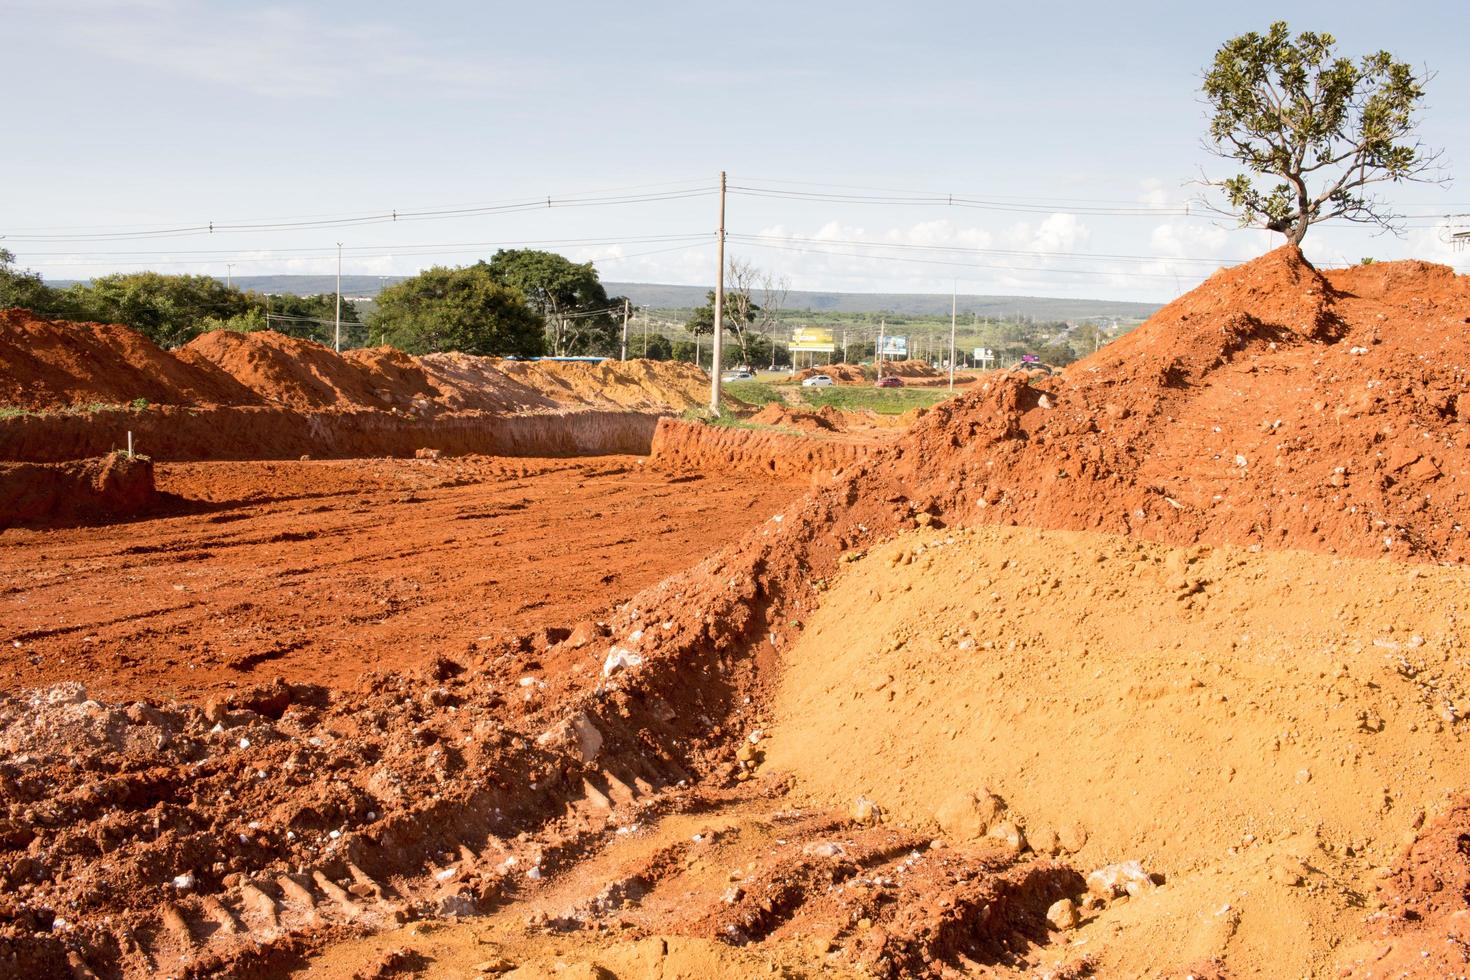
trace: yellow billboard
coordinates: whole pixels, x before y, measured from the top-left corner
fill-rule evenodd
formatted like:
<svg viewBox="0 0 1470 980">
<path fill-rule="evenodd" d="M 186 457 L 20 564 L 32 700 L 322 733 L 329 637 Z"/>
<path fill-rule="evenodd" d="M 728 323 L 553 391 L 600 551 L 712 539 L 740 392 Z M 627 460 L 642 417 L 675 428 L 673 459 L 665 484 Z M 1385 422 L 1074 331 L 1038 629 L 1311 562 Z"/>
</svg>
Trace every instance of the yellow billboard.
<svg viewBox="0 0 1470 980">
<path fill-rule="evenodd" d="M 789 351 L 794 352 L 833 353 L 835 349 L 832 329 L 805 327 L 793 328 Z"/>
</svg>

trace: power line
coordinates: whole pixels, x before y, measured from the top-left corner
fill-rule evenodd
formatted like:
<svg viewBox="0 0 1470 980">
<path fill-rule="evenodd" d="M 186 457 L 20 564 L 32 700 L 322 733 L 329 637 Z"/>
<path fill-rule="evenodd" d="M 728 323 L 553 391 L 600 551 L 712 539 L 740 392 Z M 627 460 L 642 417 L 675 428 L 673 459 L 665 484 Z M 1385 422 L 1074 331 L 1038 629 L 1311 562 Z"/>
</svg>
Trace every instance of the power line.
<svg viewBox="0 0 1470 980">
<path fill-rule="evenodd" d="M 69 241 L 126 241 L 195 236 L 204 234 L 282 232 L 458 218 L 559 208 L 618 206 L 690 199 L 715 193 L 711 188 L 693 188 L 683 190 L 611 197 L 576 197 L 556 198 L 552 196 L 506 204 L 477 207 L 408 211 L 393 210 L 332 219 L 308 219 L 285 221 L 248 223 L 226 223 L 218 222 L 130 232 L 95 232 L 60 234 L 8 234 L 6 238 L 17 241 L 58 242 Z"/>
<path fill-rule="evenodd" d="M 917 243 L 884 242 L 791 236 L 732 234 L 730 238 L 752 243 L 769 242 L 790 242 L 821 245 L 827 244 L 921 251 L 982 254 L 991 255 L 1014 255 L 1028 257 L 1051 257 L 1138 262 L 1179 262 L 1205 264 L 1215 266 L 1235 264 L 1248 260 L 1237 258 L 1181 258 L 1159 256 L 1015 249 L 1002 249 Z"/>
</svg>

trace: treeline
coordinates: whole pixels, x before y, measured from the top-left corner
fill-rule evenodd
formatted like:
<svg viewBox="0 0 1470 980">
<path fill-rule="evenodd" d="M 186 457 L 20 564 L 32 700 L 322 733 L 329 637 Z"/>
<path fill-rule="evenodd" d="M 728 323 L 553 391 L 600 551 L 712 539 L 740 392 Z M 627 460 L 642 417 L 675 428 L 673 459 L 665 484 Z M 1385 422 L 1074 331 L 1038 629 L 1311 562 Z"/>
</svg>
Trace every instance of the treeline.
<svg viewBox="0 0 1470 980">
<path fill-rule="evenodd" d="M 394 346 L 413 354 L 448 351 L 487 355 L 617 355 L 621 341 L 623 298 L 608 298 L 591 263 L 578 264 L 554 253 L 531 250 L 501 250 L 489 260 L 462 267 L 434 267 L 382 291 L 366 318 L 350 300 L 342 300 L 341 317 L 345 334 Z M 332 344 L 337 296 L 264 295 L 233 288 L 208 275 L 165 275 L 153 272 L 112 274 L 56 290 L 34 273 L 14 267 L 14 254 L 0 249 L 0 308 L 23 307 L 47 318 L 122 323 L 167 348 L 180 346 L 202 333 L 220 328 L 248 332 L 267 328 Z"/>
</svg>

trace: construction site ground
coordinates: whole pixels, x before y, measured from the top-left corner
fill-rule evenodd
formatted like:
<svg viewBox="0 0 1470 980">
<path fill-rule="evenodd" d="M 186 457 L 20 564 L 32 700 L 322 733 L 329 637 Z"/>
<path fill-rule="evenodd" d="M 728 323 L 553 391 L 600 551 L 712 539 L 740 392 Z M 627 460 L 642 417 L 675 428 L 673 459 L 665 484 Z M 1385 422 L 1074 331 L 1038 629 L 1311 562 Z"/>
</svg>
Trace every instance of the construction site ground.
<svg viewBox="0 0 1470 980">
<path fill-rule="evenodd" d="M 1291 246 L 1215 275 L 1135 331 L 1057 375 L 993 372 L 895 427 L 809 405 L 775 404 L 722 425 L 658 417 L 647 456 L 156 464 L 157 495 L 131 519 L 51 515 L 0 535 L 6 639 L 0 716 L 0 975 L 94 978 L 691 977 L 1450 977 L 1470 974 L 1470 665 L 1464 633 L 1470 466 L 1470 282 L 1444 267 L 1404 261 L 1321 272 Z M 195 375 L 141 351 L 181 391 L 229 384 L 200 363 Z M 98 390 L 81 369 L 34 369 L 61 393 Z M 422 380 L 448 405 L 444 367 L 426 363 Z M 411 369 L 383 351 L 372 376 Z"/>
<path fill-rule="evenodd" d="M 351 690 L 372 672 L 408 669 L 435 655 L 459 656 L 493 640 L 590 618 L 706 554 L 784 506 L 806 481 L 654 470 L 643 457 L 609 456 L 590 459 L 508 459 L 487 457 L 159 464 L 156 487 L 175 498 L 165 514 L 97 527 L 8 531 L 0 540 L 0 615 L 7 637 L 0 655 L 0 686 L 10 691 L 67 680 L 83 681 L 99 698 L 120 699 L 166 696 L 193 700 L 271 678 Z"/>
</svg>

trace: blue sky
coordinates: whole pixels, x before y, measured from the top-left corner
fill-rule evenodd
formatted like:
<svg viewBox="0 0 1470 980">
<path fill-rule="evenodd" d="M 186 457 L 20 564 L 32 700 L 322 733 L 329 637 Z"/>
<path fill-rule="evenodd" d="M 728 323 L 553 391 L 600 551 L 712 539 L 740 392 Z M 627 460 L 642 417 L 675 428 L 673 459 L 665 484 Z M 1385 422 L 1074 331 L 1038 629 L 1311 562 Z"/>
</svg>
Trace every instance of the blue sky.
<svg viewBox="0 0 1470 980">
<path fill-rule="evenodd" d="M 1199 74 L 1223 39 L 1283 17 L 1295 28 L 1331 31 L 1349 55 L 1381 48 L 1437 71 L 1420 133 L 1463 179 L 1451 188 L 1392 186 L 1384 193 L 1416 216 L 1470 211 L 1470 58 L 1470 4 L 1431 0 L 1396 18 L 1380 3 L 1013 3 L 475 4 L 353 2 L 282 5 L 173 0 L 0 0 L 7 52 L 7 149 L 0 157 L 0 235 L 23 264 L 60 279 L 143 267 L 214 274 L 331 271 L 343 240 L 346 272 L 383 275 L 475 260 L 502 243 L 541 243 L 597 264 L 605 279 L 707 284 L 713 278 L 713 194 L 627 205 L 546 209 L 389 224 L 112 241 L 25 238 L 522 201 L 710 189 L 723 168 L 736 186 L 887 198 L 954 194 L 1019 210 L 731 195 L 731 252 L 787 276 L 794 288 L 899 291 L 997 292 L 1162 300 L 1194 285 L 1221 260 L 1255 256 L 1279 238 L 1175 211 L 1201 192 L 1187 181 L 1231 170 L 1203 150 Z M 1320 263 L 1417 256 L 1470 268 L 1470 253 L 1452 253 L 1426 216 L 1399 239 L 1349 225 L 1312 232 L 1307 252 Z"/>
</svg>

